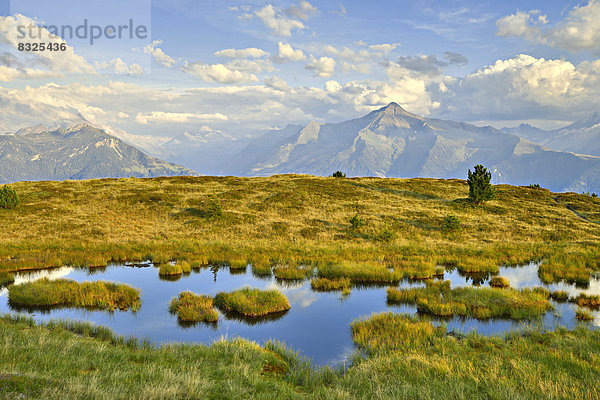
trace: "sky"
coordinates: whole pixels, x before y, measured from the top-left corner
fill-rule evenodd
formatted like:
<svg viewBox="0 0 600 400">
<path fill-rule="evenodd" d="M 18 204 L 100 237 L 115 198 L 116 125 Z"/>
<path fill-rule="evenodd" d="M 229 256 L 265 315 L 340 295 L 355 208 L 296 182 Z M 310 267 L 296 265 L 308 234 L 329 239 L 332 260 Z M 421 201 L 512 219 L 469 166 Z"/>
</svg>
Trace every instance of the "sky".
<svg viewBox="0 0 600 400">
<path fill-rule="evenodd" d="M 523 122 L 547 129 L 558 128 L 599 110 L 600 74 L 600 0 L 572 1 L 370 1 L 348 0 L 336 1 L 120 0 L 86 1 L 0 0 L 0 132 L 13 132 L 21 127 L 87 121 L 151 140 L 165 140 L 187 131 L 214 129 L 236 136 L 246 136 L 268 128 L 311 122 L 337 122 L 361 116 L 394 101 L 408 111 L 431 118 L 458 120 L 498 127 L 515 126 Z M 64 51 L 19 51 L 19 45 L 39 43 L 64 44 Z M 85 37 L 68 33 L 87 22 Z M 119 26 L 126 26 L 120 37 L 114 37 Z M 90 40 L 101 29 L 102 34 Z"/>
</svg>

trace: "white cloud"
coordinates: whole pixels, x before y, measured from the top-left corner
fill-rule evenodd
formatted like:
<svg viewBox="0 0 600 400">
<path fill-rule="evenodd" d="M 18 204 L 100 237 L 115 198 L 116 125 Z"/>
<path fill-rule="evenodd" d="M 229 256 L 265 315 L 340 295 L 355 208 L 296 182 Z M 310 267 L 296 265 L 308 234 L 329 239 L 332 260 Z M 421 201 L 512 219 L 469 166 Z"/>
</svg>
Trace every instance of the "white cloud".
<svg viewBox="0 0 600 400">
<path fill-rule="evenodd" d="M 331 77 L 335 70 L 336 61 L 332 58 L 328 57 L 321 57 L 318 59 L 311 55 L 310 62 L 304 67 L 309 70 L 313 70 L 316 76 L 323 77 Z"/>
<path fill-rule="evenodd" d="M 392 51 L 397 48 L 400 44 L 398 43 L 391 43 L 393 44 L 386 43 L 382 43 L 384 44 L 371 45 L 368 47 L 372 50 L 376 52 L 381 52 L 386 54 Z"/>
<path fill-rule="evenodd" d="M 497 21 L 497 35 L 508 37 L 520 37 L 533 42 L 547 45 L 571 51 L 576 51 L 592 49 L 600 49 L 600 0 L 590 0 L 587 5 L 573 7 L 564 19 L 551 27 L 547 26 L 548 18 L 538 10 L 534 10 L 527 12 L 520 11 L 516 13 L 502 18 Z"/>
<path fill-rule="evenodd" d="M 0 43 L 7 44 L 16 50 L 20 43 L 38 43 L 42 40 L 45 44 L 50 43 L 59 45 L 63 44 L 66 46 L 65 51 L 50 51 L 28 52 L 22 58 L 20 52 L 14 54 L 20 54 L 19 61 L 22 65 L 18 68 L 8 66 L 3 69 L 3 80 L 49 76 L 59 76 L 66 73 L 96 74 L 94 68 L 82 57 L 74 53 L 74 48 L 70 46 L 61 38 L 52 34 L 46 29 L 41 27 L 38 21 L 20 14 L 12 16 L 0 17 Z M 30 36 L 27 28 L 23 38 L 17 27 L 37 27 L 33 31 L 34 35 Z"/>
<path fill-rule="evenodd" d="M 155 40 L 150 44 L 144 47 L 143 51 L 147 54 L 151 54 L 156 62 L 170 68 L 174 63 L 175 65 L 175 60 L 166 54 L 162 49 L 158 47 L 163 42 L 160 40 Z"/>
<path fill-rule="evenodd" d="M 283 13 L 277 10 L 270 4 L 255 12 L 255 14 L 272 33 L 278 36 L 291 36 L 291 30 L 301 30 L 305 28 L 305 26 L 300 20 L 289 18 Z"/>
<path fill-rule="evenodd" d="M 216 120 L 228 120 L 227 116 L 220 113 L 209 114 L 193 113 L 183 113 L 169 112 L 156 111 L 148 113 L 138 113 L 135 120 L 141 124 L 156 123 L 182 123 L 189 122 L 193 120 L 199 121 Z"/>
<path fill-rule="evenodd" d="M 254 15 L 258 17 L 266 27 L 270 29 L 272 33 L 278 36 L 291 36 L 292 30 L 304 30 L 306 27 L 302 21 L 306 21 L 312 17 L 316 16 L 319 12 L 317 8 L 307 1 L 304 0 L 295 5 L 291 5 L 288 9 L 277 8 L 270 4 L 268 4 L 262 8 L 254 12 Z M 247 14 L 241 17 L 247 18 L 253 15 Z"/>
<path fill-rule="evenodd" d="M 245 49 L 226 49 L 218 51 L 214 53 L 215 56 L 229 58 L 234 59 L 257 58 L 261 58 L 269 55 L 270 54 L 261 49 L 257 48 L 247 48 Z"/>
<path fill-rule="evenodd" d="M 116 58 L 110 61 L 95 62 L 96 67 L 103 69 L 108 70 L 113 73 L 124 75 L 139 75 L 143 74 L 143 68 L 138 64 L 134 64 L 128 65 L 120 58 Z"/>
<path fill-rule="evenodd" d="M 272 76 L 274 77 L 268 77 L 264 79 L 264 84 L 268 87 L 285 92 L 289 92 L 291 89 L 288 84 L 285 80 L 276 76 Z"/>
<path fill-rule="evenodd" d="M 252 73 L 243 72 L 239 70 L 231 69 L 227 66 L 223 64 L 215 64 L 209 65 L 198 62 L 191 64 L 187 64 L 181 69 L 185 72 L 197 77 L 206 82 L 217 82 L 227 84 L 240 83 L 257 82 L 258 80 L 257 76 Z"/>
<path fill-rule="evenodd" d="M 283 42 L 278 42 L 278 54 L 272 59 L 276 62 L 281 63 L 289 61 L 301 61 L 306 59 L 306 57 L 302 50 L 298 49 L 293 49 L 291 45 L 282 43 Z"/>
</svg>

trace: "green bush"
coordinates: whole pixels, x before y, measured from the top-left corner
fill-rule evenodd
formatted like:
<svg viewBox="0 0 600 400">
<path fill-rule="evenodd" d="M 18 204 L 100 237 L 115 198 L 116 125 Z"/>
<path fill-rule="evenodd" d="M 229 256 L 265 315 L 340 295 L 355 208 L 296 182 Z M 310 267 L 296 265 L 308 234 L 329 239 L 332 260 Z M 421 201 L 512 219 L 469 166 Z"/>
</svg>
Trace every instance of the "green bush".
<svg viewBox="0 0 600 400">
<path fill-rule="evenodd" d="M 474 167 L 474 173 L 469 168 L 468 173 L 469 195 L 469 199 L 475 203 L 479 204 L 487 200 L 493 199 L 495 194 L 494 189 L 491 184 L 491 173 L 483 165 L 479 164 Z"/>
<path fill-rule="evenodd" d="M 19 205 L 20 201 L 18 195 L 15 190 L 5 184 L 4 186 L 0 187 L 0 208 L 13 209 Z"/>
<path fill-rule="evenodd" d="M 442 231 L 445 232 L 457 232 L 461 230 L 461 223 L 459 218 L 453 215 L 445 216 L 442 222 Z"/>
<path fill-rule="evenodd" d="M 346 176 L 346 174 L 341 172 L 341 171 L 337 170 L 339 171 L 337 171 L 331 175 L 333 176 L 331 177 L 340 178 L 345 178 Z"/>
<path fill-rule="evenodd" d="M 358 229 L 363 226 L 365 225 L 365 223 L 363 219 L 357 213 L 352 217 L 351 217 L 349 221 L 352 227 L 352 229 Z"/>
</svg>

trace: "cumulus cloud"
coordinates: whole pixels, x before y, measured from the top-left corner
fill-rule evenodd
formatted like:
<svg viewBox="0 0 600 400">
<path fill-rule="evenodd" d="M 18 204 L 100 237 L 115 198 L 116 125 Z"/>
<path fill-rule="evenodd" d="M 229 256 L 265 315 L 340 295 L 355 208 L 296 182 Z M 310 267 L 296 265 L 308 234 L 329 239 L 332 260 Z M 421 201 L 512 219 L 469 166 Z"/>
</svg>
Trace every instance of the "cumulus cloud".
<svg viewBox="0 0 600 400">
<path fill-rule="evenodd" d="M 403 56 L 399 57 L 397 64 L 402 67 L 415 72 L 426 75 L 440 75 L 443 69 L 449 65 L 434 55 L 421 55 L 416 57 L 410 56 Z"/>
<path fill-rule="evenodd" d="M 318 59 L 311 55 L 310 62 L 304 67 L 308 70 L 312 70 L 316 76 L 321 77 L 331 77 L 335 70 L 336 61 L 332 58 L 324 56 Z"/>
<path fill-rule="evenodd" d="M 520 37 L 533 42 L 547 45 L 571 51 L 590 50 L 600 49 L 600 0 L 591 0 L 585 5 L 578 5 L 571 9 L 565 18 L 552 26 L 547 26 L 548 18 L 538 10 L 534 10 L 527 12 L 520 11 L 516 13 L 502 18 L 497 21 L 497 35 L 508 37 Z"/>
<path fill-rule="evenodd" d="M 276 10 L 270 3 L 261 9 L 255 12 L 255 14 L 272 33 L 278 36 L 291 36 L 291 30 L 301 30 L 305 28 L 305 25 L 299 20 L 287 17 L 283 12 Z"/>
<path fill-rule="evenodd" d="M 462 54 L 453 52 L 446 51 L 444 55 L 444 57 L 450 65 L 458 65 L 462 66 L 467 64 L 468 62 L 468 58 Z"/>
<path fill-rule="evenodd" d="M 268 87 L 285 92 L 289 92 L 291 89 L 287 82 L 283 79 L 276 76 L 272 76 L 274 77 L 268 77 L 264 79 L 264 84 Z"/>
<path fill-rule="evenodd" d="M 218 51 L 214 53 L 215 56 L 228 58 L 235 59 L 260 58 L 264 57 L 270 54 L 261 49 L 257 48 L 247 48 L 245 49 L 226 49 Z"/>
<path fill-rule="evenodd" d="M 277 55 L 272 58 L 276 62 L 281 63 L 289 61 L 301 61 L 306 59 L 306 57 L 302 50 L 298 49 L 293 49 L 291 45 L 282 43 L 283 42 L 278 42 L 278 51 Z"/>
<path fill-rule="evenodd" d="M 48 76 L 59 76 L 65 73 L 96 74 L 95 69 L 82 57 L 76 54 L 72 46 L 67 45 L 65 41 L 42 27 L 38 21 L 20 14 L 0 17 L 0 42 L 8 45 L 17 50 L 19 43 L 38 43 L 42 41 L 46 43 L 64 44 L 66 47 L 65 51 L 47 51 L 31 52 L 19 59 L 20 65 L 16 67 L 12 65 L 4 65 L 1 76 L 5 81 L 22 78 L 28 78 Z M 26 30 L 27 34 L 22 37 L 17 27 L 35 27 L 33 36 L 28 35 L 29 29 Z"/>
<path fill-rule="evenodd" d="M 167 67 L 171 67 L 175 62 L 175 60 L 166 54 L 162 49 L 158 47 L 162 42 L 162 40 L 156 40 L 143 48 L 144 53 L 152 55 L 152 56 L 156 62 Z"/>
<path fill-rule="evenodd" d="M 392 51 L 397 48 L 400 44 L 398 43 L 393 43 L 391 44 L 387 43 L 383 43 L 385 44 L 381 44 L 371 45 L 369 47 L 370 49 L 376 52 L 381 52 L 386 54 Z"/>
<path fill-rule="evenodd" d="M 206 82 L 217 82 L 226 84 L 241 83 L 257 82 L 258 80 L 257 76 L 252 73 L 243 72 L 239 70 L 231 69 L 227 66 L 223 64 L 204 64 L 200 62 L 190 64 L 187 62 L 181 70 L 192 75 Z"/>
<path fill-rule="evenodd" d="M 138 64 L 133 64 L 129 65 L 120 58 L 116 58 L 110 61 L 95 62 L 96 67 L 102 69 L 107 70 L 112 73 L 124 75 L 139 75 L 143 74 L 143 68 Z"/>
</svg>

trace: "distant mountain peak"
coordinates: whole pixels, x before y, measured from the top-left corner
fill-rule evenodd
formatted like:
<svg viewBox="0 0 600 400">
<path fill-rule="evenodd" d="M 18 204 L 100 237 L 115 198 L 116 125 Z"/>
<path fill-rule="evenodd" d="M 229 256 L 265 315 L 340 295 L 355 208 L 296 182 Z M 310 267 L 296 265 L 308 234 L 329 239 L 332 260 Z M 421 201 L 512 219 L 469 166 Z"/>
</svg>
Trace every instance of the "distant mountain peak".
<svg viewBox="0 0 600 400">
<path fill-rule="evenodd" d="M 395 102 L 393 102 L 377 110 L 372 113 L 373 119 L 369 127 L 374 130 L 382 130 L 390 127 L 395 128 L 411 128 L 411 121 L 414 125 L 417 119 L 421 125 L 424 120 L 423 118 L 407 111 Z"/>
</svg>

